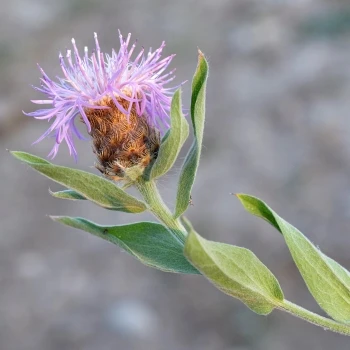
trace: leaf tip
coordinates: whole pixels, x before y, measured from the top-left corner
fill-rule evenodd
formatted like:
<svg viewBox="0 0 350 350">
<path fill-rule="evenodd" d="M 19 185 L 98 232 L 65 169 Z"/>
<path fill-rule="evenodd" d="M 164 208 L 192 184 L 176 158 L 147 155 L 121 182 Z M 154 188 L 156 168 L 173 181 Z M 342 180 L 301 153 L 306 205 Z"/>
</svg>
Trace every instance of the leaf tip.
<svg viewBox="0 0 350 350">
<path fill-rule="evenodd" d="M 59 222 L 62 217 L 60 216 L 48 215 L 48 217 L 52 220 L 56 222 Z"/>
<path fill-rule="evenodd" d="M 245 204 L 244 201 L 246 195 L 242 193 L 232 193 L 232 195 L 234 195 L 243 205 Z"/>
<path fill-rule="evenodd" d="M 242 203 L 246 201 L 253 201 L 262 202 L 262 200 L 257 197 L 247 194 L 243 193 L 242 193 L 236 193 L 234 194 Z"/>
<path fill-rule="evenodd" d="M 21 152 L 15 151 L 11 151 L 13 150 L 6 149 L 6 151 L 10 153 L 10 154 L 16 158 L 20 159 L 19 157 L 19 153 Z"/>
<path fill-rule="evenodd" d="M 25 155 L 26 157 L 26 153 L 25 152 L 17 151 L 8 150 L 8 151 L 12 156 L 20 161 L 27 163 L 29 162 L 27 161 Z"/>
<path fill-rule="evenodd" d="M 198 62 L 203 64 L 204 63 L 206 68 L 208 68 L 208 63 L 205 55 L 198 47 Z"/>
</svg>

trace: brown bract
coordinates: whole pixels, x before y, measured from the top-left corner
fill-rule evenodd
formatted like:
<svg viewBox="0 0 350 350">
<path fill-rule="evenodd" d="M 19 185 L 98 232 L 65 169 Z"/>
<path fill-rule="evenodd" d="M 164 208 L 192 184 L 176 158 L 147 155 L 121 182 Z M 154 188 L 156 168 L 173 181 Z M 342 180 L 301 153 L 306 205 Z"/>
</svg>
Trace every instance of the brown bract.
<svg viewBox="0 0 350 350">
<path fill-rule="evenodd" d="M 160 135 L 158 130 L 149 124 L 146 115 L 138 116 L 134 104 L 129 115 L 122 113 L 117 107 L 111 98 L 105 98 L 96 105 L 111 107 L 108 109 L 85 109 L 86 115 L 91 125 L 91 130 L 90 134 L 93 141 L 93 150 L 97 157 L 98 162 L 95 167 L 107 177 L 114 180 L 119 180 L 127 178 L 127 170 L 134 167 L 140 168 L 141 174 L 151 161 L 157 157 L 160 143 Z M 127 100 L 117 97 L 118 102 L 123 106 L 126 111 L 129 107 L 129 103 Z"/>
</svg>

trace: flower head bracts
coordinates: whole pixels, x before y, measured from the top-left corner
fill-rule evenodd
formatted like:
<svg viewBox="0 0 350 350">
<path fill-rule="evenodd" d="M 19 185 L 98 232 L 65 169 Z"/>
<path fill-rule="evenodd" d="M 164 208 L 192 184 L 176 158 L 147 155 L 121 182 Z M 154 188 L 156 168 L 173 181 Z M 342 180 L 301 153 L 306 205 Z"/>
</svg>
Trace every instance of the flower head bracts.
<svg viewBox="0 0 350 350">
<path fill-rule="evenodd" d="M 76 117 L 80 115 L 90 134 L 91 126 L 85 111 L 89 109 L 109 109 L 109 107 L 100 103 L 106 98 L 112 99 L 116 107 L 123 113 L 129 115 L 134 104 L 137 114 L 145 116 L 150 124 L 161 130 L 169 126 L 168 122 L 172 94 L 177 87 L 169 88 L 163 87 L 174 79 L 174 70 L 164 74 L 174 55 L 161 59 L 162 51 L 165 45 L 164 41 L 159 48 L 152 53 L 151 49 L 145 57 L 143 48 L 132 62 L 131 57 L 137 44 L 135 42 L 128 50 L 131 35 L 129 34 L 125 41 L 119 31 L 120 43 L 119 53 L 113 50 L 111 55 L 101 52 L 96 33 L 94 34 L 96 50 L 89 56 L 87 47 L 84 48 L 84 55 L 80 56 L 74 39 L 72 39 L 73 51 L 67 50 L 66 57 L 59 55 L 60 63 L 64 76 L 56 82 L 50 79 L 40 66 L 39 68 L 42 74 L 41 87 L 33 87 L 37 90 L 47 95 L 48 99 L 44 100 L 31 100 L 36 104 L 51 104 L 52 108 L 42 109 L 26 114 L 37 119 L 55 119 L 49 128 L 35 143 L 36 143 L 53 134 L 56 139 L 55 145 L 49 155 L 53 158 L 57 154 L 59 146 L 64 140 L 67 144 L 70 154 L 76 158 L 77 154 L 74 144 L 74 137 L 84 139 L 75 124 Z M 128 108 L 120 103 L 120 99 L 128 101 Z"/>
</svg>

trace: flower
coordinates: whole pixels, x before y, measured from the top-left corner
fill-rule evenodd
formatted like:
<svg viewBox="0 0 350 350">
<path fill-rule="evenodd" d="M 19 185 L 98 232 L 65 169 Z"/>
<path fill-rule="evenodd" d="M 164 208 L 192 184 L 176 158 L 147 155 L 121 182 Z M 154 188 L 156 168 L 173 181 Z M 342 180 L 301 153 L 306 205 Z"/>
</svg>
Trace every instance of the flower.
<svg viewBox="0 0 350 350">
<path fill-rule="evenodd" d="M 131 164 L 138 163 L 136 157 L 147 154 L 152 158 L 152 152 L 156 154 L 159 143 L 159 131 L 163 131 L 169 127 L 169 114 L 172 94 L 178 86 L 169 89 L 164 86 L 174 79 L 174 70 L 164 73 L 174 56 L 161 58 L 164 42 L 153 53 L 151 49 L 146 56 L 143 48 L 133 61 L 131 57 L 136 47 L 136 42 L 129 48 L 131 33 L 124 39 L 119 31 L 120 45 L 119 53 L 113 50 L 110 56 L 101 52 L 96 32 L 94 35 L 96 50 L 89 56 L 87 47 L 84 48 L 84 56 L 80 55 L 74 39 L 72 39 L 73 51 L 67 50 L 66 57 L 59 55 L 60 64 L 64 75 L 53 82 L 39 65 L 42 74 L 41 87 L 33 88 L 47 95 L 47 100 L 32 100 L 33 103 L 41 105 L 48 104 L 52 107 L 25 114 L 38 119 L 54 120 L 49 128 L 35 143 L 39 142 L 51 135 L 55 135 L 55 144 L 49 155 L 53 159 L 56 155 L 60 145 L 64 140 L 67 144 L 71 155 L 77 158 L 77 153 L 74 143 L 74 138 L 85 139 L 78 130 L 75 123 L 77 116 L 85 123 L 88 132 L 93 138 L 94 150 L 99 159 L 98 169 L 105 173 L 112 169 L 113 174 L 122 173 L 123 168 L 128 164 L 119 164 L 118 154 L 127 152 Z M 135 147 L 144 148 L 139 152 L 135 151 Z M 114 165 L 118 167 L 117 171 L 113 170 Z M 118 164 L 113 165 L 116 160 Z"/>
</svg>

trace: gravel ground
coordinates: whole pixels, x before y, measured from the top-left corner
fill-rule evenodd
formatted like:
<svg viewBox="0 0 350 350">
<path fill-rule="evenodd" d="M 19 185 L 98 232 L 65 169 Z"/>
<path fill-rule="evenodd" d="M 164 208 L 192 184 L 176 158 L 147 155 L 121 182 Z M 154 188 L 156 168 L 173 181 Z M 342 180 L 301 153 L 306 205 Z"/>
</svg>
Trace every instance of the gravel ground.
<svg viewBox="0 0 350 350">
<path fill-rule="evenodd" d="M 28 102 L 37 96 L 29 86 L 38 84 L 39 74 L 36 68 L 37 61 L 52 75 L 59 73 L 58 52 L 69 46 L 71 36 L 75 37 L 79 46 L 93 45 L 93 32 L 98 31 L 101 45 L 107 53 L 112 46 L 118 48 L 117 28 L 124 33 L 131 32 L 141 45 L 156 47 L 164 39 L 167 43 L 166 53 L 176 53 L 177 81 L 190 80 L 195 69 L 197 46 L 207 55 L 211 68 L 208 89 L 207 119 L 202 161 L 193 193 L 194 206 L 189 209 L 188 216 L 201 234 L 208 238 L 251 248 L 271 269 L 280 281 L 287 298 L 317 312 L 321 312 L 302 282 L 280 235 L 265 223 L 245 213 L 231 192 L 245 192 L 261 197 L 285 218 L 307 234 L 323 251 L 349 267 L 350 177 L 350 8 L 348 1 L 296 0 L 137 1 L 51 0 L 1 0 L 0 19 L 2 30 L 0 41 L 0 178 L 0 212 L 1 220 L 0 243 L 0 348 L 5 350 L 124 349 L 214 350 L 349 349 L 346 337 L 335 335 L 276 311 L 267 317 L 257 316 L 239 302 L 220 293 L 201 277 L 166 274 L 143 266 L 119 249 L 101 240 L 50 221 L 48 214 L 81 216 L 106 224 L 119 224 L 151 217 L 144 215 L 133 216 L 115 212 L 107 212 L 89 203 L 73 203 L 52 198 L 47 190 L 60 188 L 11 158 L 5 149 L 25 150 L 45 157 L 52 145 L 52 139 L 30 146 L 48 125 L 22 116 L 21 110 L 31 111 L 34 107 Z M 63 147 L 55 163 L 89 170 L 94 161 L 90 145 L 82 142 L 78 145 L 79 162 L 75 165 Z M 159 184 L 169 204 L 173 203 L 180 163 Z M 184 86 L 184 104 L 188 107 L 190 83 Z"/>
</svg>

